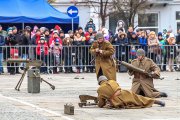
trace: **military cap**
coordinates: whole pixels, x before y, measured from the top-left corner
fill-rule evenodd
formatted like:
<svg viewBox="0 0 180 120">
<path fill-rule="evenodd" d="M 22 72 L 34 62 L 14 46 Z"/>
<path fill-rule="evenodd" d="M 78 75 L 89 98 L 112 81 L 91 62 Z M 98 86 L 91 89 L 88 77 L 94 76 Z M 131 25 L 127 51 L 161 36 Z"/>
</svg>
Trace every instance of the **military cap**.
<svg viewBox="0 0 180 120">
<path fill-rule="evenodd" d="M 98 79 L 98 83 L 100 86 L 100 82 L 103 81 L 107 81 L 108 80 L 106 76 L 103 75 L 99 77 Z"/>
<path fill-rule="evenodd" d="M 142 49 L 138 49 L 136 55 L 139 56 L 145 56 L 145 51 Z"/>
<path fill-rule="evenodd" d="M 103 38 L 104 37 L 102 33 L 97 33 L 96 35 L 96 39 Z"/>
</svg>

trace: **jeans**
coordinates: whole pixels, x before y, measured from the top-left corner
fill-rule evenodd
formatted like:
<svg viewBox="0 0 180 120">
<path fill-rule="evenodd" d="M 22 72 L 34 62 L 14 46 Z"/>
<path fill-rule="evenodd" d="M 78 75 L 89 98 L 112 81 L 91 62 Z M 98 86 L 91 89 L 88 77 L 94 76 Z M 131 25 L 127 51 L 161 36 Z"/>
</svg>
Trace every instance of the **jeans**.
<svg viewBox="0 0 180 120">
<path fill-rule="evenodd" d="M 20 57 L 23 59 L 28 59 L 28 55 L 26 54 L 24 54 Z M 26 65 L 26 63 L 21 63 L 20 67 L 25 67 Z"/>
<path fill-rule="evenodd" d="M 3 53 L 0 53 L 0 73 L 4 72 L 3 71 L 3 67 L 2 63 L 3 59 Z"/>
</svg>

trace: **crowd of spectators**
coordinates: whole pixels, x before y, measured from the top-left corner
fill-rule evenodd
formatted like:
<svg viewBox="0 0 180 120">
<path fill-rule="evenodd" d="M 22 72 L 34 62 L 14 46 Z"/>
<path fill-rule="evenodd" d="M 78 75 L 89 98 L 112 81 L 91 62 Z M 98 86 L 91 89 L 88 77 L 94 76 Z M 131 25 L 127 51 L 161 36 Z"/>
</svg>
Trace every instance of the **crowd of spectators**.
<svg viewBox="0 0 180 120">
<path fill-rule="evenodd" d="M 177 36 L 174 35 L 171 30 L 168 31 L 165 29 L 161 32 L 156 33 L 153 31 L 138 29 L 134 30 L 133 27 L 129 27 L 126 34 L 124 28 L 119 28 L 115 34 L 114 34 L 104 27 L 97 31 L 92 19 L 90 19 L 85 28 L 79 27 L 74 32 L 70 30 L 66 33 L 62 30 L 60 26 L 56 25 L 53 29 L 49 30 L 48 28 L 42 27 L 39 28 L 35 25 L 33 29 L 29 26 L 26 26 L 24 30 L 18 30 L 15 26 L 9 27 L 5 32 L 0 24 L 0 74 L 4 72 L 3 65 L 2 61 L 8 58 L 12 58 L 33 59 L 31 60 L 38 59 L 43 61 L 43 66 L 40 71 L 43 73 L 53 72 L 52 73 L 64 72 L 66 73 L 79 72 L 95 72 L 92 60 L 93 58 L 90 54 L 89 50 L 92 42 L 96 40 L 95 36 L 97 32 L 102 32 L 105 39 L 113 44 L 116 50 L 115 58 L 121 61 L 122 60 L 128 62 L 136 58 L 136 50 L 140 47 L 146 51 L 146 55 L 154 60 L 159 66 L 163 71 L 174 71 L 174 63 L 178 63 L 179 57 L 179 47 L 174 45 L 180 45 L 180 29 L 178 32 Z M 11 74 L 20 73 L 18 69 L 24 69 L 24 64 L 23 63 L 19 65 L 16 63 L 7 63 L 7 71 Z M 73 65 L 75 65 L 76 70 L 73 70 Z M 52 69 L 48 69 L 51 67 L 52 65 Z M 179 68 L 178 64 L 176 67 Z"/>
</svg>

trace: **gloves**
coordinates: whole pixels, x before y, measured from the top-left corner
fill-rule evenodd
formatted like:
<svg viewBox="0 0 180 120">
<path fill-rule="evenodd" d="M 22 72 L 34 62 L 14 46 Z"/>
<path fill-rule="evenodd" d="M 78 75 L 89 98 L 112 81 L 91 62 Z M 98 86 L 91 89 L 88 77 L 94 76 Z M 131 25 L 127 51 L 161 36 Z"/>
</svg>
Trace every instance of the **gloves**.
<svg viewBox="0 0 180 120">
<path fill-rule="evenodd" d="M 147 74 L 149 75 L 148 76 L 152 78 L 159 78 L 159 77 L 156 73 L 152 72 Z"/>
</svg>

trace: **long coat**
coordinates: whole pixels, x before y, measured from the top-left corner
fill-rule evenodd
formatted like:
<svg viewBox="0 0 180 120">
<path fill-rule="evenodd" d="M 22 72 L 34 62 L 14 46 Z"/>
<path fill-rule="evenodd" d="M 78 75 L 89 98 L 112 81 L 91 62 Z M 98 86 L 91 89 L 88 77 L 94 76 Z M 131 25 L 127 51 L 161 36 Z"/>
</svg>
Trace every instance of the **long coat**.
<svg viewBox="0 0 180 120">
<path fill-rule="evenodd" d="M 91 54 L 94 55 L 95 59 L 95 66 L 97 78 L 99 77 L 98 74 L 100 70 L 101 69 L 104 76 L 105 76 L 109 79 L 107 80 L 113 79 L 111 80 L 116 80 L 116 69 L 115 62 L 112 56 L 114 54 L 115 50 L 112 45 L 109 41 L 104 41 L 100 44 L 99 45 L 97 41 L 94 41 L 90 49 Z M 103 51 L 102 54 L 98 53 L 96 53 L 96 48 L 98 48 Z"/>
<path fill-rule="evenodd" d="M 160 92 L 154 88 L 153 79 L 152 77 L 149 77 L 143 74 L 136 72 L 132 71 L 128 71 L 128 72 L 130 75 L 134 75 L 133 82 L 132 81 L 132 86 L 131 90 L 135 93 L 137 94 L 141 94 L 141 90 L 144 94 L 144 96 L 152 98 L 155 98 L 160 97 Z M 158 76 L 160 76 L 160 70 L 158 66 L 150 59 L 145 57 L 141 62 L 139 60 L 135 59 L 130 63 L 135 66 L 144 70 L 149 73 L 149 72 L 153 72 Z"/>
<path fill-rule="evenodd" d="M 140 108 L 151 107 L 153 105 L 155 100 L 152 98 L 144 97 L 140 95 L 138 95 L 130 91 L 126 90 L 122 90 L 117 82 L 113 80 L 110 80 L 102 82 L 100 86 L 97 91 L 98 95 L 98 101 L 99 99 L 98 106 L 101 107 L 102 107 L 106 105 L 106 101 L 108 101 L 114 106 L 112 107 L 119 108 Z"/>
</svg>

